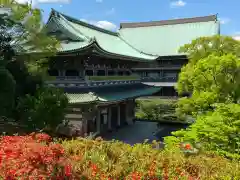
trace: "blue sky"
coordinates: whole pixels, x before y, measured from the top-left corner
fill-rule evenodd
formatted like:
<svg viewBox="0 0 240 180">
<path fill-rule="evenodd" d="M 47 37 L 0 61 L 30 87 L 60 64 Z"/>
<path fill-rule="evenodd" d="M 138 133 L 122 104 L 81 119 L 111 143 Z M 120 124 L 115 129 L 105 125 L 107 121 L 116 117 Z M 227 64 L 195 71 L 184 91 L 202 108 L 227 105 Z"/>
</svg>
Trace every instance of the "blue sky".
<svg viewBox="0 0 240 180">
<path fill-rule="evenodd" d="M 130 22 L 158 20 L 164 20 L 177 18 L 203 16 L 217 14 L 221 22 L 221 33 L 240 37 L 240 13 L 239 9 L 240 5 L 240 0 L 32 0 L 35 6 L 43 9 L 44 19 L 46 21 L 52 8 L 69 15 L 107 29 L 117 29 L 120 22 Z M 25 2 L 30 0 L 17 0 Z"/>
</svg>

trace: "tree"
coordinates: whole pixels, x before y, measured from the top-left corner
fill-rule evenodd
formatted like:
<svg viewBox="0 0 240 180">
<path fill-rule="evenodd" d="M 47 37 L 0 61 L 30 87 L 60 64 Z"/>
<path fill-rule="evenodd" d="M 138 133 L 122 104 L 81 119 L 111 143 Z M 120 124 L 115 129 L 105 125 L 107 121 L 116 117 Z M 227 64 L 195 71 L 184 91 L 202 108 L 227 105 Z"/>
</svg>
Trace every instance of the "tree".
<svg viewBox="0 0 240 180">
<path fill-rule="evenodd" d="M 199 143 L 202 145 L 202 149 L 215 152 L 231 158 L 239 158 L 240 142 L 239 116 L 240 108 L 239 104 L 240 96 L 240 59 L 239 52 L 240 42 L 236 41 L 229 37 L 214 36 L 207 38 L 201 38 L 184 47 L 186 52 L 189 52 L 189 62 L 182 70 L 180 74 L 177 88 L 179 92 L 187 91 L 191 93 L 190 97 L 181 98 L 178 102 L 177 107 L 177 112 L 181 114 L 188 114 L 196 116 L 196 122 L 185 130 L 177 131 L 172 134 L 177 138 L 166 138 L 166 142 L 172 142 L 176 143 L 183 142 L 190 142 L 193 144 Z"/>
<path fill-rule="evenodd" d="M 230 55 L 217 56 L 211 55 L 206 58 L 200 60 L 195 64 L 191 70 L 191 75 L 188 80 L 191 81 L 192 87 L 192 93 L 191 97 L 187 98 L 181 98 L 178 103 L 177 111 L 182 113 L 191 114 L 195 114 L 196 115 L 204 112 L 213 109 L 212 105 L 216 103 L 238 103 L 240 96 L 240 63 L 239 58 L 233 55 L 229 54 Z"/>
<path fill-rule="evenodd" d="M 239 99 L 239 92 L 240 88 L 238 79 L 240 74 L 239 70 L 240 66 L 239 62 L 240 42 L 235 40 L 230 37 L 220 36 L 214 36 L 210 37 L 200 38 L 195 40 L 190 44 L 188 44 L 180 48 L 180 52 L 189 53 L 189 63 L 182 68 L 179 78 L 177 86 L 177 90 L 180 94 L 184 92 L 188 92 L 192 95 L 187 98 L 181 98 L 178 103 L 177 111 L 180 113 L 192 114 L 202 113 L 203 111 L 212 110 L 212 104 L 219 102 L 227 102 L 225 101 L 236 103 Z"/>
<path fill-rule="evenodd" d="M 46 56 L 51 56 L 55 54 L 59 46 L 59 42 L 54 38 L 47 35 L 46 29 L 43 25 L 41 13 L 40 9 L 33 9 L 30 5 L 26 4 L 19 4 L 12 0 L 5 0 L 1 1 L 0 24 L 0 65 L 1 69 L 5 68 L 5 70 L 1 70 L 0 79 L 4 78 L 9 77 L 9 80 L 13 80 L 13 82 L 7 81 L 1 81 L 0 88 L 0 92 L 5 92 L 6 86 L 7 86 L 11 89 L 14 89 L 16 83 L 16 91 L 11 91 L 7 94 L 1 94 L 1 96 L 9 101 L 14 100 L 15 94 L 9 94 L 16 92 L 16 96 L 23 95 L 26 93 L 32 93 L 36 88 L 37 83 L 41 83 L 40 79 L 36 78 L 36 71 L 44 72 L 42 66 L 47 61 Z M 13 78 L 10 78 L 9 73 L 13 75 Z M 4 84 L 4 83 L 8 82 L 8 85 Z M 10 102 L 8 103 L 12 104 L 15 102 Z M 1 107 L 9 110 L 9 108 Z M 32 73 L 35 76 L 31 76 Z M 9 86 L 12 84 L 11 88 Z M 4 96 L 8 95 L 9 97 Z"/>
<path fill-rule="evenodd" d="M 221 56 L 228 54 L 232 54 L 238 57 L 240 57 L 240 41 L 238 41 L 232 38 L 232 37 L 216 35 L 217 36 L 207 37 L 201 37 L 194 40 L 189 44 L 183 45 L 185 46 L 180 47 L 179 52 L 187 54 L 188 56 L 189 61 L 187 65 L 183 67 L 179 76 L 179 78 L 177 86 L 177 90 L 179 94 L 181 94 L 185 92 L 192 93 L 193 89 L 192 81 L 190 80 L 193 75 L 192 74 L 194 66 L 199 60 L 206 58 L 210 55 Z"/>
<path fill-rule="evenodd" d="M 17 55 L 24 55 L 25 61 L 30 60 L 35 56 L 34 60 L 38 59 L 39 60 L 43 57 L 49 56 L 55 54 L 60 44 L 56 39 L 51 36 L 47 36 L 47 30 L 43 24 L 42 17 L 40 9 L 32 8 L 31 5 L 25 4 L 19 4 L 14 1 L 10 0 L 5 0 L 5 3 L 2 5 L 5 9 L 5 13 L 1 15 L 1 20 L 0 27 L 1 33 L 3 33 L 8 40 L 8 44 L 12 44 L 8 47 L 11 47 Z M 10 60 L 14 60 L 11 57 Z M 31 58 L 28 57 L 31 56 Z"/>
<path fill-rule="evenodd" d="M 33 131 L 45 129 L 49 129 L 54 130 L 59 124 L 63 122 L 65 113 L 65 109 L 68 103 L 68 100 L 64 93 L 60 89 L 50 88 L 39 88 L 35 96 L 27 95 L 25 96 L 27 97 L 20 98 L 17 106 L 17 110 L 19 114 L 20 120 L 20 122 L 27 126 L 29 131 Z"/>
<path fill-rule="evenodd" d="M 14 79 L 12 75 L 5 69 L 0 67 L 0 84 L 1 82 L 0 89 L 0 118 L 3 116 L 8 117 L 10 114 L 11 116 L 11 111 L 14 106 L 15 90 L 15 86 L 16 84 Z"/>
<path fill-rule="evenodd" d="M 7 66 L 5 65 L 14 61 L 23 61 L 30 71 L 39 71 L 39 69 L 42 74 L 42 66 L 46 64 L 49 60 L 45 57 L 49 57 L 55 55 L 60 44 L 55 37 L 47 35 L 47 30 L 43 23 L 42 18 L 41 10 L 36 8 L 32 8 L 30 4 L 20 4 L 12 0 L 5 0 L 2 4 L 2 8 L 0 9 L 4 12 L 0 16 L 1 50 L 1 64 Z"/>
</svg>

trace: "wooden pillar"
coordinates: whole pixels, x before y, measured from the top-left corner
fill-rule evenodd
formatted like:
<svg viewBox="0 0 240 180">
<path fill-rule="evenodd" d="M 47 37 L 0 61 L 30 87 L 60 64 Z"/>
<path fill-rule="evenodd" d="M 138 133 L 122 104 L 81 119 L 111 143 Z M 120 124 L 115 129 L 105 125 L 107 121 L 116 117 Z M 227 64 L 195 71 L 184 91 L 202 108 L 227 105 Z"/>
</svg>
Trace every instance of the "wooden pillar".
<svg viewBox="0 0 240 180">
<path fill-rule="evenodd" d="M 89 123 L 87 119 L 82 119 L 82 124 L 83 134 L 84 138 L 85 136 L 88 132 L 88 123 Z"/>
<path fill-rule="evenodd" d="M 92 71 L 93 71 L 93 76 L 97 76 L 97 72 L 94 68 Z"/>
<path fill-rule="evenodd" d="M 100 133 L 101 131 L 101 123 L 100 114 L 100 110 L 98 110 L 97 113 L 96 123 L 97 127 L 97 132 Z"/>
<path fill-rule="evenodd" d="M 65 76 L 65 72 L 67 71 L 63 70 L 59 70 L 59 76 L 65 77 L 63 76 Z"/>
<path fill-rule="evenodd" d="M 118 107 L 118 111 L 117 116 L 118 114 L 117 118 L 118 116 L 117 120 L 117 124 L 120 128 L 121 122 L 120 116 L 121 118 L 120 109 L 120 104 L 118 104 L 117 109 Z"/>
<path fill-rule="evenodd" d="M 112 129 L 111 125 L 112 117 L 112 109 L 110 106 L 108 109 L 108 130 L 111 130 Z"/>
</svg>

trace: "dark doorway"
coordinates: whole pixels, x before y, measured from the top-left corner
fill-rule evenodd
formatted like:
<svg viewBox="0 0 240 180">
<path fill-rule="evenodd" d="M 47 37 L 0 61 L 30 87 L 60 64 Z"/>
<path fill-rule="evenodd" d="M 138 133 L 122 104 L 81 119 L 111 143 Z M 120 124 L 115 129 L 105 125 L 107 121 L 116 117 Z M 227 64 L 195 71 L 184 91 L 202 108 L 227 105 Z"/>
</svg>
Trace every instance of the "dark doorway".
<svg viewBox="0 0 240 180">
<path fill-rule="evenodd" d="M 126 124 L 126 104 L 120 104 L 120 125 L 122 126 Z"/>
<path fill-rule="evenodd" d="M 118 110 L 117 106 L 113 106 L 115 107 L 111 107 L 112 112 L 111 117 L 111 125 L 112 129 L 116 129 L 117 128 L 118 114 Z"/>
<path fill-rule="evenodd" d="M 65 75 L 66 76 L 79 76 L 79 72 L 76 70 L 66 70 Z"/>
</svg>

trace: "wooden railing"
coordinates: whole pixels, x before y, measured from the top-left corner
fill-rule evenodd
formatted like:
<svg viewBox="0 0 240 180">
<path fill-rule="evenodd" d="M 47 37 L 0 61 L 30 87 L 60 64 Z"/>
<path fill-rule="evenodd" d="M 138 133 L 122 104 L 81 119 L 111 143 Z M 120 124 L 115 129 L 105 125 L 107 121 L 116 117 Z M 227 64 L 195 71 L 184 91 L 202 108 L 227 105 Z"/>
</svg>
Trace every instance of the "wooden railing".
<svg viewBox="0 0 240 180">
<path fill-rule="evenodd" d="M 177 78 L 175 77 L 145 77 L 141 79 L 143 82 L 177 82 Z"/>
<path fill-rule="evenodd" d="M 89 81 L 110 81 L 123 80 L 121 81 L 130 80 L 140 80 L 140 77 L 138 76 L 86 76 L 85 79 Z"/>
<path fill-rule="evenodd" d="M 123 80 L 121 81 L 130 80 L 140 80 L 140 77 L 138 76 L 87 76 L 83 77 L 73 76 L 59 76 L 55 77 L 53 76 L 49 76 L 45 78 L 47 82 L 48 81 L 63 80 L 78 81 L 82 81 L 80 80 L 85 81 L 85 80 L 90 81 L 110 81 Z"/>
</svg>

